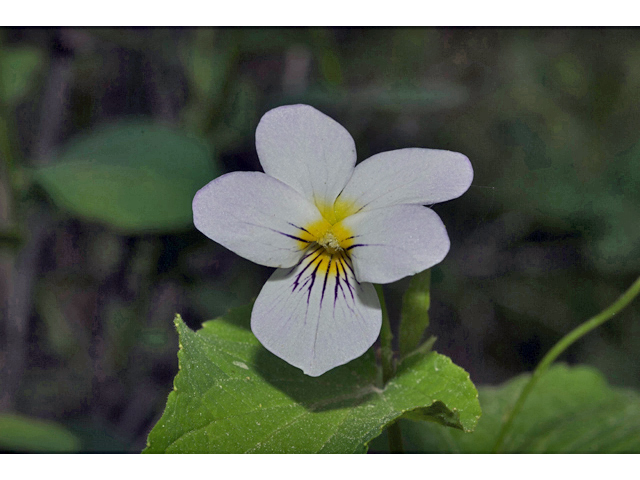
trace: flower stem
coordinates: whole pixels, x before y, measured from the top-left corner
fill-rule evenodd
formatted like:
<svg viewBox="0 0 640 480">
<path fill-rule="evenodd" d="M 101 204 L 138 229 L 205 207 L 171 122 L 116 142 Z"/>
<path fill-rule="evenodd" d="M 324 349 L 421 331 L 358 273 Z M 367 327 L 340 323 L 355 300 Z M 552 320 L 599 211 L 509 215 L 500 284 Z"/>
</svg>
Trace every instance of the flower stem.
<svg viewBox="0 0 640 480">
<path fill-rule="evenodd" d="M 383 384 L 386 384 L 389 379 L 393 377 L 394 371 L 392 342 L 393 336 L 391 328 L 387 309 L 381 285 L 375 285 L 382 311 L 382 323 L 380 336 L 381 348 L 381 357 L 383 380 Z"/>
<path fill-rule="evenodd" d="M 640 277 L 612 304 L 607 308 L 598 314 L 583 323 L 567 334 L 548 352 L 535 369 L 528 382 L 523 389 L 514 406 L 506 420 L 503 424 L 492 452 L 497 453 L 500 452 L 507 434 L 515 418 L 523 406 L 528 396 L 540 378 L 548 369 L 558 356 L 564 352 L 568 347 L 583 336 L 613 317 L 621 310 L 629 304 L 640 292 Z"/>
<path fill-rule="evenodd" d="M 382 311 L 382 324 L 380 336 L 381 347 L 382 378 L 384 386 L 392 378 L 395 373 L 395 366 L 393 360 L 393 353 L 392 342 L 393 336 L 390 323 L 382 286 L 375 285 Z M 387 431 L 390 453 L 404 453 L 402 437 L 400 426 L 398 422 L 394 421 L 387 427 Z"/>
</svg>

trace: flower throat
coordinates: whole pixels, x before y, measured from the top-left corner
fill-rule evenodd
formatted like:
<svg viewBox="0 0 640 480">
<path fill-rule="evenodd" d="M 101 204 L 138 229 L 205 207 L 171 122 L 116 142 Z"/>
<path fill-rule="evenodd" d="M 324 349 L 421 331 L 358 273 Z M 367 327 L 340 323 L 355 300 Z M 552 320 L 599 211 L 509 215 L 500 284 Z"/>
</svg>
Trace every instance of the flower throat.
<svg viewBox="0 0 640 480">
<path fill-rule="evenodd" d="M 331 228 L 330 228 L 319 238 L 316 241 L 317 244 L 323 247 L 328 254 L 332 255 L 336 253 L 344 251 L 343 247 L 341 245 L 340 241 L 337 236 L 333 232 Z"/>
</svg>

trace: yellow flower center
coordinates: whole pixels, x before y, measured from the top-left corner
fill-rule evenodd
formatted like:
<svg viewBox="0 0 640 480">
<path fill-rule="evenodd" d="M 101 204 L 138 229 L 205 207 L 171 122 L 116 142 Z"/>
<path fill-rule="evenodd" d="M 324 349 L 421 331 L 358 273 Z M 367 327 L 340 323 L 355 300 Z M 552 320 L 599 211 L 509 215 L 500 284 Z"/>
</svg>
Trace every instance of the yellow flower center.
<svg viewBox="0 0 640 480">
<path fill-rule="evenodd" d="M 348 262 L 350 247 L 355 244 L 353 232 L 342 223 L 344 219 L 356 211 L 352 203 L 339 200 L 330 206 L 316 201 L 316 205 L 321 213 L 323 218 L 317 221 L 299 228 L 298 243 L 301 250 L 309 249 L 316 250 L 320 247 L 319 251 L 310 256 L 309 259 L 320 273 L 334 275 L 346 274 L 346 262 Z"/>
<path fill-rule="evenodd" d="M 354 244 L 353 237 L 353 233 L 341 222 L 332 224 L 323 218 L 304 227 L 301 231 L 299 245 L 302 251 L 311 245 L 316 244 L 322 247 L 330 255 L 346 251 L 350 246 Z"/>
</svg>

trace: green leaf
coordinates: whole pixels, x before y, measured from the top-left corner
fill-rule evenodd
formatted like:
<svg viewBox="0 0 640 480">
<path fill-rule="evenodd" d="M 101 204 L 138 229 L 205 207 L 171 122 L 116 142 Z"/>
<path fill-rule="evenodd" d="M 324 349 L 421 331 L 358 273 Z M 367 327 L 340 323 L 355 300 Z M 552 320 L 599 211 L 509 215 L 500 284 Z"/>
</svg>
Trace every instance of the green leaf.
<svg viewBox="0 0 640 480">
<path fill-rule="evenodd" d="M 411 280 L 408 288 L 403 298 L 399 336 L 400 356 L 403 357 L 417 348 L 421 341 L 423 335 L 429 324 L 430 290 L 430 269 L 413 276 Z"/>
<path fill-rule="evenodd" d="M 20 452 L 71 452 L 78 451 L 80 446 L 79 441 L 74 435 L 56 423 L 15 414 L 0 414 L 0 450 L 4 450 Z"/>
<path fill-rule="evenodd" d="M 535 453 L 605 453 L 640 452 L 640 395 L 636 392 L 610 387 L 600 373 L 589 367 L 570 367 L 563 365 L 556 365 L 541 378 L 514 422 L 504 444 L 504 452 Z M 506 412 L 512 407 L 529 376 L 524 374 L 499 387 L 480 387 L 480 399 L 483 415 L 475 431 L 468 435 L 426 423 L 403 422 L 402 428 L 409 451 L 423 452 L 488 453 L 492 450 Z"/>
<path fill-rule="evenodd" d="M 24 98 L 29 92 L 33 86 L 34 81 L 42 69 L 44 64 L 44 55 L 40 50 L 32 47 L 22 46 L 23 47 L 0 48 L 0 103 L 5 103 L 9 105 L 15 104 Z"/>
<path fill-rule="evenodd" d="M 192 227 L 191 202 L 196 191 L 219 174 L 207 149 L 201 142 L 192 139 L 177 131 L 147 122 L 127 122 L 99 129 L 71 143 L 54 164 L 36 168 L 33 179 L 44 188 L 59 207 L 83 219 L 104 223 L 123 233 L 136 233 L 175 231 Z"/>
<path fill-rule="evenodd" d="M 196 332 L 189 329 L 178 316 L 175 321 L 180 337 L 179 372 L 174 381 L 174 391 L 170 393 L 164 413 L 149 435 L 146 453 L 210 452 L 227 453 L 251 452 L 256 453 L 279 452 L 365 453 L 370 440 L 379 435 L 386 426 L 403 415 L 421 409 L 426 416 L 432 409 L 433 419 L 468 431 L 474 428 L 480 413 L 476 391 L 466 372 L 453 364 L 449 358 L 433 352 L 413 358 L 412 364 L 402 364 L 397 374 L 382 390 L 379 386 L 380 374 L 372 351 L 346 365 L 337 368 L 317 378 L 310 377 L 265 350 L 249 330 L 251 305 L 230 311 L 225 317 L 204 323 L 202 329 Z"/>
</svg>

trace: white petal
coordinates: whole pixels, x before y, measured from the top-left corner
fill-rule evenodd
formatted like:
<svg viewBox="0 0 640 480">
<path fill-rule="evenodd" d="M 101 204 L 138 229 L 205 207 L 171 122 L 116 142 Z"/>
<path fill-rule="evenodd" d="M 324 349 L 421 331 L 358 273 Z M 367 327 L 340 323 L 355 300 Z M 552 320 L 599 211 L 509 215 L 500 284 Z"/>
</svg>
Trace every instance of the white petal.
<svg viewBox="0 0 640 480">
<path fill-rule="evenodd" d="M 314 108 L 307 105 L 291 105 L 273 109 L 266 113 L 260 121 L 256 131 L 256 147 L 260 161 L 265 173 L 286 183 L 311 200 L 331 205 L 351 176 L 356 162 L 356 153 L 355 144 L 350 134 L 340 124 Z"/>
<path fill-rule="evenodd" d="M 317 256 L 322 251 L 310 252 L 299 265 L 292 269 L 278 269 L 265 284 L 254 305 L 251 320 L 252 331 L 265 348 L 280 358 L 301 369 L 309 376 L 318 376 L 335 367 L 346 363 L 362 355 L 375 341 L 380 331 L 381 323 L 381 309 L 374 287 L 370 284 L 356 282 L 347 259 L 338 262 L 335 254 L 330 267 L 328 255 Z"/>
<path fill-rule="evenodd" d="M 379 153 L 362 162 L 355 169 L 353 175 L 338 199 L 354 206 L 350 210 L 354 212 L 402 204 L 414 204 L 429 205 L 459 197 L 469 188 L 473 178 L 473 170 L 467 157 L 459 153 L 441 150 L 410 148 Z"/>
<path fill-rule="evenodd" d="M 295 238 L 300 232 L 299 228 L 322 219 L 317 208 L 289 186 L 261 172 L 233 172 L 219 177 L 206 185 L 196 193 L 192 204 L 195 227 L 208 237 L 245 258 L 259 264 L 272 267 L 291 267 L 299 261 L 306 245 Z"/>
<path fill-rule="evenodd" d="M 370 282 L 380 284 L 394 282 L 406 276 L 420 272 L 442 261 L 449 251 L 450 243 L 445 227 L 438 215 L 429 208 L 418 205 L 398 205 L 390 207 L 358 213 L 345 219 L 342 223 L 349 229 L 355 233 L 352 246 L 347 249 L 351 257 L 356 277 L 361 282 Z"/>
</svg>

